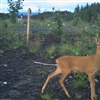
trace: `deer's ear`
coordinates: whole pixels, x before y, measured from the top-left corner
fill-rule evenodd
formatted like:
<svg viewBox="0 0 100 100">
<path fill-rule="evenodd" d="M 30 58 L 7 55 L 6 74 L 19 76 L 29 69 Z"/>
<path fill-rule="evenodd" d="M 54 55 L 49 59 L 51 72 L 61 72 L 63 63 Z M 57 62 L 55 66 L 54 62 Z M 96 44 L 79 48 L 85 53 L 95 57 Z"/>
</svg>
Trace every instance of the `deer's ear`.
<svg viewBox="0 0 100 100">
<path fill-rule="evenodd" d="M 97 44 L 98 38 L 94 37 L 93 37 L 93 39 Z"/>
</svg>

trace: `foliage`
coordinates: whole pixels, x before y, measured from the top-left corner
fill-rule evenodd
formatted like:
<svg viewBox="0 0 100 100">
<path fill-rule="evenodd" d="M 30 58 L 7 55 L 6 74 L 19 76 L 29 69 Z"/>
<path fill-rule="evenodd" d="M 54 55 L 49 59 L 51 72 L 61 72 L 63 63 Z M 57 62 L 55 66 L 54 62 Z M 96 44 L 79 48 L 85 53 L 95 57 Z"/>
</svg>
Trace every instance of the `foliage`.
<svg viewBox="0 0 100 100">
<path fill-rule="evenodd" d="M 71 86 L 77 89 L 79 89 L 83 88 L 83 89 L 88 87 L 87 80 L 87 75 L 83 73 L 73 73 L 73 75 L 75 78 L 75 80 L 73 80 Z"/>
<path fill-rule="evenodd" d="M 1 47 L 5 46 L 6 47 L 5 50 L 15 49 L 20 47 L 24 45 L 25 41 L 25 34 L 20 34 L 20 32 L 10 31 L 5 32 L 7 31 L 3 32 L 0 34 L 0 38 L 1 36 L 2 38 L 1 37 L 2 41 L 0 44 L 0 48 Z"/>
<path fill-rule="evenodd" d="M 94 23 L 97 18 L 97 14 L 99 14 L 100 12 L 100 8 L 99 10 L 100 6 L 100 3 L 99 2 L 97 3 L 92 3 L 90 6 L 88 3 L 83 7 L 82 5 L 81 8 L 78 4 L 76 7 L 74 13 L 72 13 L 68 11 L 58 11 L 64 21 L 67 21 L 74 20 L 73 23 L 74 26 L 77 25 L 79 19 L 83 20 L 82 21 L 91 23 L 92 21 Z M 53 11 L 51 12 L 43 12 L 43 14 L 40 13 L 36 15 L 32 16 L 32 18 L 36 20 L 37 19 L 45 20 L 46 19 L 51 19 L 52 17 L 52 15 L 56 15 L 56 10 L 55 12 Z"/>
<path fill-rule="evenodd" d="M 83 27 L 83 28 L 80 33 L 80 38 L 77 39 L 79 40 L 75 42 L 73 49 L 73 54 L 76 55 L 81 56 L 85 56 L 90 55 L 95 53 L 95 48 L 92 47 L 95 47 L 95 43 L 93 39 L 93 36 L 91 35 L 95 35 L 93 32 L 93 34 L 88 31 L 88 27 Z"/>
<path fill-rule="evenodd" d="M 73 73 L 73 76 L 77 79 L 81 79 L 81 81 L 87 80 L 87 75 L 83 73 Z"/>
<path fill-rule="evenodd" d="M 9 18 L 9 14 L 7 13 L 0 13 L 0 19 L 4 20 L 2 19 L 8 19 Z"/>
<path fill-rule="evenodd" d="M 100 12 L 100 8 L 99 10 L 100 6 L 100 3 L 99 2 L 97 3 L 92 3 L 90 6 L 88 3 L 83 7 L 82 5 L 81 8 L 78 4 L 76 7 L 74 12 L 73 13 L 65 10 L 66 11 L 54 11 L 56 8 L 53 7 L 50 9 L 54 10 L 51 12 L 46 11 L 42 13 L 41 13 L 31 16 L 31 18 L 35 20 L 39 20 L 43 21 L 47 19 L 49 20 L 52 19 L 52 15 L 56 15 L 56 12 L 60 12 L 58 13 L 62 16 L 60 17 L 65 21 L 63 22 L 68 21 L 72 21 L 73 19 L 73 25 L 76 25 L 78 21 L 79 17 L 82 21 L 87 22 L 91 23 L 90 22 L 94 23 L 97 18 L 97 16 Z M 12 8 L 12 10 L 16 10 L 17 13 L 18 10 L 14 8 L 17 7 L 16 2 L 19 1 L 17 2 L 21 1 L 20 4 L 21 6 L 18 8 L 22 7 L 23 0 L 16 0 L 14 3 L 14 0 L 6 0 L 10 2 L 8 2 L 10 12 L 9 10 L 10 13 Z M 6 14 L 0 13 L 0 18 L 4 18 L 5 19 L 9 17 L 9 14 Z M 14 11 L 13 14 L 15 14 Z M 26 17 L 28 16 L 23 16 Z"/>
<path fill-rule="evenodd" d="M 54 45 L 47 47 L 46 50 L 47 53 L 49 58 L 54 58 L 56 56 L 57 52 L 57 47 Z"/>
<path fill-rule="evenodd" d="M 2 50 L 0 50 L 0 55 L 3 53 L 5 52 Z"/>
<path fill-rule="evenodd" d="M 29 48 L 29 53 L 32 53 L 36 55 L 39 51 L 39 48 L 41 48 L 41 45 L 44 39 L 44 33 L 39 34 L 41 33 L 33 33 L 35 34 L 30 34 Z"/>
<path fill-rule="evenodd" d="M 71 86 L 75 89 L 84 89 L 88 87 L 88 86 L 87 82 L 79 80 L 74 80 L 73 82 L 72 80 Z"/>
<path fill-rule="evenodd" d="M 76 93 L 76 99 L 79 100 L 82 98 L 82 94 L 78 93 Z"/>
<path fill-rule="evenodd" d="M 74 54 L 79 56 L 82 55 L 82 49 L 83 51 L 82 47 L 82 43 L 83 42 L 80 41 L 76 42 L 74 46 L 73 53 Z"/>
<path fill-rule="evenodd" d="M 76 26 L 78 24 L 79 18 L 80 17 L 75 17 L 73 21 L 73 25 Z"/>
<path fill-rule="evenodd" d="M 76 17 L 75 18 L 73 21 L 74 28 L 77 28 L 75 26 L 79 24 L 77 31 L 67 31 L 63 32 L 63 28 L 62 23 L 63 22 L 62 18 L 63 14 L 60 13 L 62 12 L 57 13 L 55 12 L 56 14 L 53 21 L 49 19 L 49 20 L 47 19 L 44 21 L 39 20 L 33 21 L 36 23 L 32 24 L 35 27 L 43 26 L 47 26 L 47 22 L 49 24 L 50 22 L 50 27 L 54 29 L 53 30 L 54 33 L 49 35 L 52 35 L 51 40 L 49 37 L 45 37 L 50 33 L 45 32 L 46 31 L 41 32 L 31 33 L 30 40 L 30 44 L 28 47 L 28 53 L 32 53 L 35 55 L 39 54 L 40 59 L 44 60 L 46 57 L 48 60 L 52 57 L 53 61 L 56 56 L 69 55 L 74 55 L 81 56 L 95 54 L 95 44 L 93 41 L 92 36 L 96 36 L 96 35 L 97 32 L 98 37 L 100 37 L 100 15 L 98 15 L 97 20 L 95 24 L 96 24 L 96 33 L 94 33 L 94 29 L 93 32 L 93 33 L 88 31 L 89 27 L 88 27 L 85 22 L 84 26 L 82 23 L 82 19 L 84 22 L 86 16 L 83 15 L 83 17 L 80 15 Z M 0 54 L 4 53 L 4 49 L 7 50 L 15 49 L 25 45 L 25 41 L 26 37 L 25 36 L 26 32 L 13 31 L 11 30 L 9 31 L 5 29 L 8 28 L 9 22 L 8 24 L 6 20 L 5 22 L 3 22 L 1 27 L 2 31 L 0 33 L 0 47 L 4 47 L 6 47 L 2 49 L 0 48 Z M 82 89 L 87 88 L 88 84 L 87 83 L 87 75 L 82 73 L 73 73 L 73 75 L 75 78 L 75 80 L 73 80 L 71 86 L 76 89 Z M 52 95 L 48 94 L 45 94 L 41 95 L 42 100 L 51 100 Z M 76 97 L 77 99 L 81 99 L 82 95 L 78 93 L 76 93 Z M 58 34 L 61 40 L 59 42 L 57 41 L 54 43 L 52 39 L 58 39 Z M 51 13 L 49 13 L 49 14 L 44 17 L 50 17 Z M 46 42 L 48 42 L 45 40 L 50 40 L 50 43 L 47 44 Z M 38 74 L 44 73 L 44 71 L 40 72 L 39 70 Z M 90 22 L 88 18 L 88 16 L 86 20 Z M 85 14 L 85 12 L 83 13 L 84 9 L 81 13 L 82 13 Z M 77 14 L 79 14 L 80 12 L 77 11 Z M 71 30 L 73 29 L 72 25 L 71 28 Z M 100 77 L 100 72 L 98 74 Z M 38 15 L 41 15 L 40 17 L 43 15 L 40 14 Z M 78 10 L 80 10 L 79 7 Z M 93 14 L 92 18 L 94 16 Z M 80 8 L 83 9 L 85 8 Z M 47 13 L 46 11 L 45 14 Z M 79 28 L 82 27 L 81 29 Z M 49 32 L 51 33 L 52 31 Z M 73 34 L 76 33 L 78 34 Z M 68 23 L 67 21 L 66 23 Z M 12 25 L 14 25 L 13 23 Z"/>
<path fill-rule="evenodd" d="M 100 8 L 100 3 L 94 3 L 90 5 L 88 5 L 88 2 L 85 7 L 81 6 L 80 8 L 78 4 L 77 7 L 75 9 L 74 14 L 76 18 L 77 16 L 81 18 L 83 22 L 84 21 L 90 22 L 96 20 L 98 12 L 99 14 L 100 12 L 100 10 L 97 8 Z"/>
<path fill-rule="evenodd" d="M 98 14 L 96 22 L 96 33 L 97 37 L 100 37 L 100 14 Z"/>
<path fill-rule="evenodd" d="M 45 93 L 47 94 L 42 94 L 41 96 L 42 100 L 52 100 L 52 94 Z"/>
<path fill-rule="evenodd" d="M 8 23 L 5 21 L 1 20 L 0 23 L 1 23 L 0 28 L 2 30 L 7 28 L 8 27 Z"/>
<path fill-rule="evenodd" d="M 71 86 L 76 89 L 84 89 L 88 87 L 88 86 L 87 82 L 79 80 L 74 80 L 73 82 L 72 80 Z"/>
<path fill-rule="evenodd" d="M 72 54 L 72 46 L 67 44 L 68 45 L 64 44 L 63 44 L 59 45 L 59 47 L 58 52 L 60 56 L 63 55 L 68 55 Z"/>
<path fill-rule="evenodd" d="M 87 56 L 95 53 L 95 48 L 93 48 L 95 44 L 91 42 L 94 40 L 87 40 L 83 41 L 83 38 L 81 41 L 77 41 L 74 45 L 73 50 L 73 54 L 79 56 Z M 86 39 L 88 39 L 87 37 Z M 86 44 L 86 42 L 87 42 L 87 43 Z"/>
<path fill-rule="evenodd" d="M 63 32 L 63 28 L 61 15 L 59 12 L 56 12 L 54 15 L 53 21 L 54 25 L 55 26 L 51 27 L 53 31 L 53 33 L 57 35 L 61 35 Z"/>
<path fill-rule="evenodd" d="M 29 51 L 28 49 L 29 53 L 36 54 L 38 53 L 38 47 L 34 45 L 30 45 L 29 47 Z"/>
<path fill-rule="evenodd" d="M 11 22 L 15 23 L 16 22 L 16 18 L 20 9 L 22 9 L 23 4 L 22 6 L 22 4 L 24 0 L 16 0 L 18 1 L 12 0 L 7 0 L 8 2 L 9 9 L 8 10 L 10 14 L 11 20 Z"/>
<path fill-rule="evenodd" d="M 62 19 L 64 19 L 64 21 L 69 21 L 73 19 L 73 13 L 68 11 L 56 11 L 54 12 L 55 11 L 50 12 L 46 11 L 47 12 L 40 13 L 35 15 L 30 18 L 32 18 L 36 20 L 42 20 L 40 21 L 44 20 L 43 21 L 46 19 L 50 20 L 50 19 L 54 18 L 55 14 L 58 12 L 59 12 L 60 16 L 61 14 Z"/>
</svg>

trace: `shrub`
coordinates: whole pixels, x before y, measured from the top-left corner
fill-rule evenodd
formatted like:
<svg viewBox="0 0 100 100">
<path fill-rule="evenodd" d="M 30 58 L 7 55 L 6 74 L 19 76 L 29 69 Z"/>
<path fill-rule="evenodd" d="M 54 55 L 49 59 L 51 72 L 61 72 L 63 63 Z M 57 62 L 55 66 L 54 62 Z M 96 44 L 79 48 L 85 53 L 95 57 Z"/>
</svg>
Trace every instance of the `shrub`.
<svg viewBox="0 0 100 100">
<path fill-rule="evenodd" d="M 1 36 L 3 42 L 2 43 L 1 45 L 0 43 L 1 48 L 2 46 L 6 47 L 5 50 L 15 49 L 20 47 L 24 45 L 25 41 L 25 34 L 23 33 L 22 35 L 21 32 L 7 31 L 6 33 L 6 31 L 2 33 Z"/>
<path fill-rule="evenodd" d="M 91 37 L 84 37 L 86 36 L 82 37 L 85 39 L 80 40 L 75 43 L 74 44 L 73 50 L 73 54 L 79 56 L 85 56 L 90 55 L 95 53 L 95 48 L 93 48 L 95 45 L 95 43 L 93 43 L 93 39 L 89 38 Z"/>
<path fill-rule="evenodd" d="M 59 47 L 58 53 L 60 54 L 58 55 L 68 55 L 72 54 L 72 49 L 71 45 L 63 44 L 62 43 Z"/>
<path fill-rule="evenodd" d="M 29 49 L 29 53 L 36 54 L 38 53 L 41 46 L 41 41 L 39 36 L 35 35 L 34 34 L 34 39 L 30 39 Z"/>
<path fill-rule="evenodd" d="M 82 55 L 82 43 L 83 42 L 80 41 L 76 42 L 73 49 L 73 53 L 74 55 L 78 55 L 78 56 Z"/>
<path fill-rule="evenodd" d="M 7 28 L 8 27 L 8 23 L 6 22 L 4 22 L 3 25 L 4 28 Z"/>
<path fill-rule="evenodd" d="M 49 22 L 47 26 L 52 30 L 52 34 L 59 35 L 60 36 L 63 32 L 63 27 L 62 18 L 59 12 L 60 11 L 56 12 L 55 12 L 53 20 L 50 24 Z"/>
<path fill-rule="evenodd" d="M 53 45 L 48 47 L 47 46 L 46 51 L 47 53 L 49 58 L 54 58 L 56 56 L 57 52 L 57 46 Z"/>
<path fill-rule="evenodd" d="M 77 18 L 74 18 L 73 22 L 73 26 L 76 26 L 78 24 L 79 18 L 80 17 L 75 17 Z"/>
<path fill-rule="evenodd" d="M 36 54 L 38 53 L 38 47 L 34 45 L 30 45 L 29 48 L 29 53 Z"/>
</svg>

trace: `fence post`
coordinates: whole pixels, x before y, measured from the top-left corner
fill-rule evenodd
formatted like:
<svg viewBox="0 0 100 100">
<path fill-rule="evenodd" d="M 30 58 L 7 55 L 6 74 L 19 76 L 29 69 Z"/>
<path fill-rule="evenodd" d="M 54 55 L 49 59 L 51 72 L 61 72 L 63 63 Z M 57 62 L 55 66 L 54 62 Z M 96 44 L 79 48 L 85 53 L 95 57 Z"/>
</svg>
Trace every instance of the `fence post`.
<svg viewBox="0 0 100 100">
<path fill-rule="evenodd" d="M 27 21 L 27 44 L 29 44 L 29 39 L 30 27 L 30 14 L 31 10 L 32 9 L 28 8 L 28 12 Z"/>
</svg>

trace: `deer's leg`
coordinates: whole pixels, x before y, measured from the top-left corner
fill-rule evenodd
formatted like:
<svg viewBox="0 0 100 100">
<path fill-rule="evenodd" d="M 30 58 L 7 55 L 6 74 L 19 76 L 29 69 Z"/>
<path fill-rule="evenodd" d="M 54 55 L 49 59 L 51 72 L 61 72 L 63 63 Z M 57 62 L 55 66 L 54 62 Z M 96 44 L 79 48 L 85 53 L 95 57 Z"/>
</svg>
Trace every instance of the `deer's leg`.
<svg viewBox="0 0 100 100">
<path fill-rule="evenodd" d="M 97 98 L 96 94 L 95 93 L 95 81 L 94 76 L 90 75 L 89 75 L 88 76 L 90 82 L 91 92 L 91 100 L 96 100 Z"/>
<path fill-rule="evenodd" d="M 59 74 L 62 72 L 60 68 L 61 67 L 57 67 L 57 69 L 55 71 L 48 75 L 48 77 L 44 84 L 42 88 L 42 92 L 43 94 L 44 90 L 46 87 L 50 79 Z"/>
<path fill-rule="evenodd" d="M 67 77 L 70 72 L 71 71 L 66 71 L 68 72 L 63 72 L 63 73 L 59 81 L 61 85 L 61 86 L 63 89 L 65 93 L 69 98 L 70 96 L 66 88 L 65 89 L 64 81 L 66 77 Z"/>
</svg>

